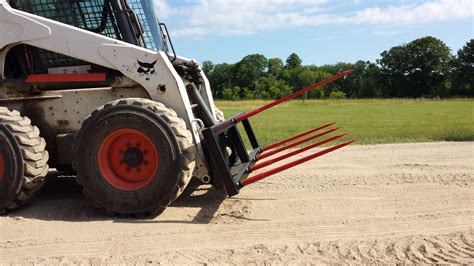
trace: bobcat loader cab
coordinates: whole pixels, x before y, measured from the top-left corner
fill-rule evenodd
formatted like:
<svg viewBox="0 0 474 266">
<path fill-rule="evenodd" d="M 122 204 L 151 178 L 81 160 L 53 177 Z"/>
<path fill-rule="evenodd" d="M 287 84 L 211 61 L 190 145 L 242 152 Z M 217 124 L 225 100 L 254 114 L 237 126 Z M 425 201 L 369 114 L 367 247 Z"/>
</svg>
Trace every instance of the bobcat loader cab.
<svg viewBox="0 0 474 266">
<path fill-rule="evenodd" d="M 215 107 L 208 81 L 197 62 L 176 55 L 164 24 L 158 22 L 151 0 L 0 0 L 0 212 L 16 209 L 36 195 L 42 186 L 49 167 L 76 174 L 84 193 L 97 206 L 113 214 L 145 216 L 159 214 L 181 194 L 192 176 L 223 189 L 230 196 L 235 195 L 243 187 L 273 174 L 349 144 L 346 142 L 315 154 L 254 176 L 248 177 L 255 170 L 292 156 L 295 152 L 258 164 L 257 161 L 304 142 L 275 149 L 279 146 L 328 127 L 331 123 L 267 147 L 260 147 L 248 119 L 260 112 L 345 75 L 348 71 L 251 112 L 240 114 L 226 121 Z M 237 127 L 237 123 L 242 123 L 252 146 L 252 151 L 248 153 Z M 315 139 L 336 130 L 331 129 L 305 140 Z M 318 143 L 320 145 L 344 136 L 339 135 Z"/>
</svg>

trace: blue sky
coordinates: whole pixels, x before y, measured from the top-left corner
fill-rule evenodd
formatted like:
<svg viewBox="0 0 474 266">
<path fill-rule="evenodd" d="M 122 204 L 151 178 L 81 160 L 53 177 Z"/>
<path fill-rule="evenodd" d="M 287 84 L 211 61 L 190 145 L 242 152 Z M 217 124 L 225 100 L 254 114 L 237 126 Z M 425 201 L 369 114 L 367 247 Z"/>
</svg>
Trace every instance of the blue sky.
<svg viewBox="0 0 474 266">
<path fill-rule="evenodd" d="M 360 59 L 373 61 L 379 57 L 381 52 L 393 46 L 408 42 L 418 38 L 430 35 L 441 39 L 452 49 L 454 53 L 474 37 L 474 0 L 378 0 L 229 0 L 154 0 L 161 20 L 167 24 L 178 54 L 201 61 L 210 60 L 216 63 L 234 63 L 247 54 L 260 53 L 269 58 L 276 57 L 285 59 L 293 52 L 299 54 L 305 64 L 332 64 L 338 62 L 354 62 Z"/>
</svg>

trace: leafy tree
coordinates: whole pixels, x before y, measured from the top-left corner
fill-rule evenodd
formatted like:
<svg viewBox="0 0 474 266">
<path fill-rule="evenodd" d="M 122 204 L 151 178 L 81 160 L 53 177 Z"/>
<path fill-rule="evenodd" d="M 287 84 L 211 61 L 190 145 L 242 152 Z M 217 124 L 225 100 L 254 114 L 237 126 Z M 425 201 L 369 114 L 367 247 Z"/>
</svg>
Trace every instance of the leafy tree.
<svg viewBox="0 0 474 266">
<path fill-rule="evenodd" d="M 451 57 L 449 48 L 440 40 L 433 37 L 426 37 L 412 41 L 405 45 L 394 47 L 388 51 L 381 53 L 382 58 L 378 62 L 381 67 L 381 77 L 386 81 L 387 89 L 384 96 L 401 97 L 410 97 L 433 96 L 437 93 L 441 92 L 445 93 L 445 84 L 446 77 L 449 72 L 449 64 Z"/>
<path fill-rule="evenodd" d="M 283 69 L 284 65 L 282 60 L 279 58 L 272 58 L 268 60 L 268 74 L 272 75 L 277 76 L 280 74 Z"/>
<path fill-rule="evenodd" d="M 337 80 L 328 84 L 321 88 L 321 89 L 323 93 L 324 97 L 329 97 L 331 92 L 336 90 L 340 90 L 346 93 L 346 89 L 348 88 L 349 82 L 348 78 L 346 77 Z M 338 62 L 340 63 L 338 63 L 334 65 L 324 65 L 318 68 L 319 71 L 322 71 L 330 74 L 325 77 L 326 78 L 327 78 L 333 75 L 335 75 L 343 71 L 353 68 L 353 64 Z"/>
<path fill-rule="evenodd" d="M 254 54 L 245 57 L 235 64 L 214 64 L 210 61 L 203 62 L 203 70 L 210 80 L 213 92 L 215 97 L 231 100 L 260 98 L 275 99 L 309 86 L 349 68 L 354 70 L 351 74 L 310 92 L 305 94 L 305 98 L 341 98 L 345 97 L 356 98 L 387 97 L 429 97 L 440 96 L 445 97 L 454 95 L 465 96 L 474 96 L 474 40 L 470 40 L 458 53 L 456 57 L 452 56 L 448 47 L 441 41 L 432 37 L 425 37 L 406 44 L 399 45 L 383 52 L 377 64 L 367 61 L 358 61 L 354 64 L 346 63 L 318 66 L 313 65 L 303 66 L 300 57 L 294 53 L 288 57 L 285 64 L 280 58 L 267 59 L 264 55 Z"/>
<path fill-rule="evenodd" d="M 271 76 L 267 76 L 269 77 L 262 77 L 256 84 L 257 94 L 259 98 L 268 99 L 275 99 L 280 98 L 291 93 L 291 88 L 282 80 L 275 78 L 277 77 Z"/>
<path fill-rule="evenodd" d="M 239 86 L 235 86 L 231 88 L 225 88 L 223 91 L 223 98 L 226 100 L 230 100 L 235 101 L 241 99 L 241 94 L 240 96 L 241 89 Z"/>
<path fill-rule="evenodd" d="M 318 70 L 322 70 L 332 74 L 334 75 L 346 70 L 353 67 L 353 64 L 340 62 L 339 63 L 332 65 L 324 65 L 318 68 Z"/>
<path fill-rule="evenodd" d="M 405 73 L 411 73 L 406 70 L 408 67 L 405 58 L 409 56 L 407 49 L 403 46 L 397 46 L 392 48 L 388 51 L 384 51 L 381 55 L 381 59 L 377 61 L 381 68 L 381 78 L 383 79 L 384 87 L 383 96 L 388 97 L 402 97 L 406 93 L 404 88 L 407 82 L 405 77 Z"/>
<path fill-rule="evenodd" d="M 345 93 L 341 91 L 336 89 L 337 90 L 332 91 L 329 96 L 330 99 L 344 99 L 346 98 L 346 94 Z"/>
<path fill-rule="evenodd" d="M 453 73 L 452 77 L 453 89 L 453 95 L 464 96 L 474 96 L 474 39 L 469 40 L 464 47 L 458 51 L 457 56 L 453 63 Z"/>
<path fill-rule="evenodd" d="M 316 69 L 317 70 L 313 70 L 309 68 L 307 68 L 301 72 L 298 76 L 298 80 L 297 89 L 302 89 L 310 86 L 331 76 L 331 74 L 327 72 Z M 325 96 L 324 92 L 324 88 L 320 88 L 311 91 L 305 94 L 304 97 L 305 99 L 310 98 L 324 98 Z"/>
<path fill-rule="evenodd" d="M 287 58 L 286 63 L 286 67 L 290 69 L 293 69 L 298 68 L 302 66 L 302 61 L 300 57 L 295 53 L 293 53 Z"/>
<path fill-rule="evenodd" d="M 262 55 L 258 54 L 252 54 L 254 55 L 249 55 L 245 57 L 239 62 L 235 64 L 232 68 L 232 80 L 235 85 L 242 87 L 255 88 L 255 82 L 262 76 L 264 76 L 268 65 L 268 61 L 266 57 Z"/>
<path fill-rule="evenodd" d="M 212 61 L 204 61 L 202 64 L 202 68 L 205 74 L 205 75 L 209 77 L 211 74 L 212 76 L 212 71 L 213 71 L 215 66 Z"/>
<path fill-rule="evenodd" d="M 216 65 L 215 65 L 212 71 L 208 73 L 205 72 L 208 78 L 213 89 L 213 95 L 218 98 L 222 98 L 223 96 L 223 92 L 224 88 L 228 88 L 232 87 L 231 77 L 232 75 L 231 71 L 232 67 L 232 65 L 226 64 L 218 64 Z"/>
<path fill-rule="evenodd" d="M 305 71 L 305 67 L 300 67 L 291 69 L 285 67 L 282 71 L 279 77 L 282 80 L 287 84 L 294 90 L 292 91 L 296 91 L 300 89 L 299 75 L 304 71 Z"/>
<path fill-rule="evenodd" d="M 246 88 L 244 88 L 243 93 L 243 99 L 247 100 L 254 99 L 255 99 L 255 94 L 253 90 Z"/>
<path fill-rule="evenodd" d="M 297 85 L 298 89 L 306 88 L 306 87 L 310 86 L 315 83 L 318 77 L 316 71 L 308 70 L 310 69 L 306 69 L 304 70 L 298 74 L 297 81 Z"/>
<path fill-rule="evenodd" d="M 381 86 L 379 78 L 380 74 L 380 68 L 375 64 L 368 61 L 358 61 L 353 67 L 353 72 L 347 77 L 348 83 L 345 89 L 347 95 L 352 98 L 364 98 L 381 97 L 383 93 L 381 89 Z"/>
</svg>

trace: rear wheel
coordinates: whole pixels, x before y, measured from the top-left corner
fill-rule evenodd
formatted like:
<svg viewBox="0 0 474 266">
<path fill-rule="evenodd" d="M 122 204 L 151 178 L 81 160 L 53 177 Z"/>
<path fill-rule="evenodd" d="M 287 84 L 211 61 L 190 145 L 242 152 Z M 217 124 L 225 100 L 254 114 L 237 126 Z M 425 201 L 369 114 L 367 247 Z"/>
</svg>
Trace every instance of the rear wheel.
<svg viewBox="0 0 474 266">
<path fill-rule="evenodd" d="M 191 134 L 186 128 L 184 121 L 178 117 L 174 111 L 159 103 L 150 100 L 134 98 L 114 101 L 99 108 L 85 121 L 76 139 L 74 165 L 77 172 L 77 180 L 83 187 L 84 194 L 92 200 L 97 207 L 104 208 L 108 213 L 115 214 L 145 216 L 159 214 L 180 195 L 189 182 L 194 166 L 194 147 Z"/>
<path fill-rule="evenodd" d="M 49 158 L 48 152 L 45 149 L 46 143 L 44 139 L 40 137 L 38 128 L 31 125 L 31 121 L 27 118 L 21 116 L 19 112 L 15 111 L 10 111 L 6 108 L 0 106 L 0 214 L 8 210 L 13 210 L 28 202 L 37 194 L 44 183 L 44 178 L 48 171 L 48 166 L 47 162 Z"/>
</svg>

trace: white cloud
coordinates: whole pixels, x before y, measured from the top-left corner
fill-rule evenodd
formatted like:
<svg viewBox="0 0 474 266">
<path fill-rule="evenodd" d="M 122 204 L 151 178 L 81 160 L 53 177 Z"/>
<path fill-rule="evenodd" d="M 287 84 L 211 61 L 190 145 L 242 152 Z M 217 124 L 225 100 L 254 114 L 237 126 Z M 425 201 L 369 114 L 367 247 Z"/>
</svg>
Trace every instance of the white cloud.
<svg viewBox="0 0 474 266">
<path fill-rule="evenodd" d="M 375 30 L 374 32 L 373 30 L 373 35 L 378 36 L 384 37 L 385 36 L 389 36 L 402 35 L 407 33 L 411 31 L 407 30 Z"/>
<path fill-rule="evenodd" d="M 161 19 L 165 19 L 167 18 L 173 13 L 171 7 L 168 5 L 166 0 L 156 0 L 153 2 L 155 6 L 155 9 L 159 12 L 160 16 Z"/>
<path fill-rule="evenodd" d="M 155 5 L 161 17 L 172 19 L 180 26 L 174 31 L 173 35 L 182 36 L 239 34 L 253 34 L 269 30 L 328 24 L 373 24 L 377 25 L 410 24 L 457 19 L 474 16 L 474 2 L 470 0 L 430 0 L 420 4 L 401 4 L 397 6 L 379 7 L 373 7 L 367 8 L 343 15 L 336 13 L 341 4 L 335 4 L 325 0 L 196 0 L 188 2 L 185 6 L 180 7 L 171 5 L 167 0 L 156 0 Z M 361 6 L 363 1 L 357 0 L 351 0 L 348 4 L 354 8 L 354 4 Z"/>
<path fill-rule="evenodd" d="M 381 23 L 386 24 L 411 24 L 423 22 L 440 21 L 467 17 L 474 16 L 474 2 L 471 0 L 439 0 L 437 1 L 431 1 L 418 5 L 410 4 L 412 5 L 391 6 L 384 9 L 376 7 L 367 9 L 360 11 L 354 16 L 348 19 L 347 21 L 357 23 L 366 23 L 377 24 Z"/>
</svg>

